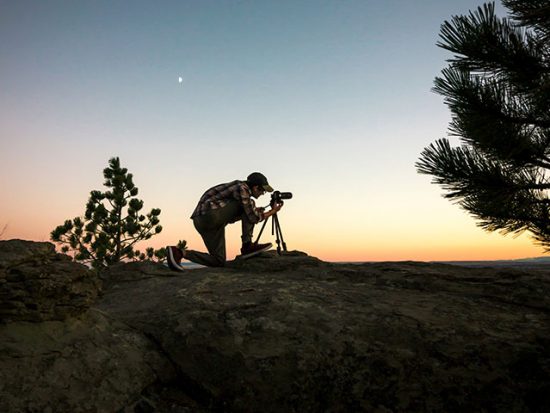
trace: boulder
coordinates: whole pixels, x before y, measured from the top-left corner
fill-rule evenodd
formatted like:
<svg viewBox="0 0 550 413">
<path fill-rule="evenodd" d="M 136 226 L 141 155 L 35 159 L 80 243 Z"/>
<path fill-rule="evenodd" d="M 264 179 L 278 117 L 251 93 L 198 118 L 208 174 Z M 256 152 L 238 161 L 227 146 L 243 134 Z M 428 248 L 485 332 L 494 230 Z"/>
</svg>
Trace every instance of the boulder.
<svg viewBox="0 0 550 413">
<path fill-rule="evenodd" d="M 177 369 L 182 390 L 209 411 L 244 412 L 376 412 L 475 411 L 544 412 L 550 404 L 550 271 L 545 267 L 527 272 L 508 269 L 475 269 L 424 263 L 328 264 L 303 254 L 265 254 L 260 258 L 228 263 L 227 268 L 201 268 L 170 276 L 140 277 L 107 290 L 96 307 L 151 337 Z M 117 279 L 119 269 L 113 268 L 108 277 Z M 157 271 L 166 271 L 159 263 Z"/>
<path fill-rule="evenodd" d="M 101 284 L 97 275 L 85 266 L 74 262 L 66 255 L 56 253 L 53 244 L 46 242 L 39 243 L 20 240 L 0 241 L 0 322 L 61 320 L 81 314 L 87 310 L 97 297 Z"/>
</svg>

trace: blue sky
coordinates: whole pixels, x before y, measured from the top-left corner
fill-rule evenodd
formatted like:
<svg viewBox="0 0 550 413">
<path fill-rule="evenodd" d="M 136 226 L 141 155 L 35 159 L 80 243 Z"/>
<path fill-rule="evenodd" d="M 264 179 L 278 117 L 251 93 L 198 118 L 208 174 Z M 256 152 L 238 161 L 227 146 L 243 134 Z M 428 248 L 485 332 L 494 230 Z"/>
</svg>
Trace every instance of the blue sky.
<svg viewBox="0 0 550 413">
<path fill-rule="evenodd" d="M 203 247 L 188 218 L 202 192 L 214 184 L 244 178 L 253 170 L 265 173 L 275 188 L 296 193 L 281 215 L 290 245 L 326 259 L 488 259 L 538 255 L 542 252 L 525 237 L 513 238 L 483 232 L 468 215 L 441 197 L 441 190 L 415 171 L 414 164 L 423 148 L 436 139 L 445 136 L 450 116 L 441 98 L 430 91 L 434 79 L 451 55 L 435 46 L 442 21 L 483 4 L 477 1 L 421 1 L 374 0 L 353 1 L 0 1 L 0 167 L 2 192 L 9 195 L 0 207 L 0 225 L 8 224 L 7 237 L 47 240 L 49 232 L 64 220 L 82 214 L 90 189 L 102 189 L 102 170 L 111 156 L 118 156 L 134 175 L 146 208 L 159 207 L 164 230 L 154 241 L 159 245 L 184 238 L 197 250 Z M 228 251 L 238 250 L 238 229 L 229 229 Z"/>
</svg>

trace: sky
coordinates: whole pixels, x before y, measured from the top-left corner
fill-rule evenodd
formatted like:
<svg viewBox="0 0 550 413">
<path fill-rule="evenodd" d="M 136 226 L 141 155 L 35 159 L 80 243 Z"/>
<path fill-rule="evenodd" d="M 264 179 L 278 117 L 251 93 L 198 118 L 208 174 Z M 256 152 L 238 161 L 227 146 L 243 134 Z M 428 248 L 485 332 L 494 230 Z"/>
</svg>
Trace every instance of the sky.
<svg viewBox="0 0 550 413">
<path fill-rule="evenodd" d="M 141 246 L 159 248 L 185 238 L 192 250 L 206 250 L 189 217 L 202 193 L 213 185 L 245 178 L 253 171 L 263 172 L 275 189 L 294 193 L 278 215 L 288 250 L 299 250 L 328 261 L 475 260 L 508 259 L 541 256 L 544 251 L 526 234 L 516 237 L 484 232 L 469 214 L 442 197 L 443 189 L 431 183 L 431 177 L 417 173 L 414 165 L 423 149 L 435 140 L 446 136 L 451 114 L 440 96 L 432 92 L 433 81 L 451 55 L 436 46 L 441 23 L 455 15 L 466 13 L 484 3 L 472 0 L 252 1 L 239 0 L 153 1 L 58 1 L 0 0 L 0 226 L 1 238 L 48 241 L 50 232 L 65 220 L 83 215 L 90 190 L 104 190 L 102 171 L 114 155 L 132 173 L 146 212 L 160 207 L 163 231 Z M 228 259 L 234 258 L 240 248 L 240 224 L 226 227 Z M 259 242 L 273 241 L 270 223 Z M 268 206 L 268 194 L 256 201 L 258 206 Z M 497 12 L 504 16 L 504 9 L 497 4 Z"/>
</svg>

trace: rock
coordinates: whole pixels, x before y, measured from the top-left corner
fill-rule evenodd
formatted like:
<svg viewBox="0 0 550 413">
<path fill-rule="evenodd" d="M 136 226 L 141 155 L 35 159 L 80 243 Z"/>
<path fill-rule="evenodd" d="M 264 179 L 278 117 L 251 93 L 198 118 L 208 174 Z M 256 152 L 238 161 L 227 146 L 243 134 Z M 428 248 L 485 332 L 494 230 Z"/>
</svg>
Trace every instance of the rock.
<svg viewBox="0 0 550 413">
<path fill-rule="evenodd" d="M 105 289 L 122 288 L 128 283 L 146 279 L 150 279 L 158 277 L 173 277 L 178 275 L 178 273 L 172 271 L 168 271 L 167 267 L 162 266 L 157 263 L 149 261 L 136 261 L 138 262 L 117 263 L 101 271 L 99 275 Z"/>
<path fill-rule="evenodd" d="M 158 380 L 169 381 L 175 376 L 173 366 L 162 356 L 148 339 L 138 332 L 96 310 L 91 310 L 76 318 L 71 318 L 64 321 L 48 321 L 40 323 L 18 322 L 0 325 L 0 412 L 21 413 L 25 412 L 88 413 L 101 413 L 116 412 L 140 398 L 142 390 Z"/>
<path fill-rule="evenodd" d="M 475 269 L 414 262 L 361 264 L 330 264 L 296 251 L 280 255 L 271 252 L 253 259 L 231 262 L 224 268 L 202 268 L 175 273 L 156 263 L 132 263 L 115 265 L 101 275 L 106 283 L 103 295 L 88 309 L 98 282 L 92 272 L 56 253 L 50 243 L 0 242 L 0 308 L 6 301 L 24 303 L 22 310 L 0 324 L 0 412 L 185 413 L 240 412 L 383 412 L 470 411 L 545 412 L 550 404 L 550 266 L 533 267 L 526 271 L 504 268 Z M 23 319 L 43 320 L 53 316 L 63 321 L 28 322 Z M 69 312 L 56 311 L 57 306 L 75 307 Z"/>
<path fill-rule="evenodd" d="M 0 268 L 4 268 L 30 262 L 37 263 L 42 263 L 50 261 L 56 254 L 54 245 L 48 242 L 36 242 L 13 239 L 15 240 L 0 241 Z"/>
<path fill-rule="evenodd" d="M 101 284 L 96 274 L 83 265 L 71 261 L 70 257 L 56 253 L 52 243 L 40 243 L 18 240 L 0 241 L 0 322 L 61 320 L 81 314 L 87 310 L 97 297 Z"/>
<path fill-rule="evenodd" d="M 227 262 L 226 267 L 254 273 L 271 272 L 286 271 L 294 269 L 298 267 L 313 267 L 325 264 L 316 257 L 312 257 L 301 251 L 293 251 L 283 252 L 279 255 L 276 251 L 272 250 L 260 254 L 252 259 L 237 259 Z"/>
<path fill-rule="evenodd" d="M 143 278 L 106 291 L 97 307 L 150 336 L 177 367 L 183 390 L 211 411 L 242 412 L 349 412 L 504 411 L 511 412 L 544 411 L 550 404 L 550 270 L 527 272 L 504 269 L 472 269 L 453 266 L 409 262 L 354 265 L 329 264 L 300 254 L 279 257 L 272 254 L 259 258 L 230 263 L 226 268 L 207 268 L 192 270 L 169 277 Z M 157 271 L 167 271 L 159 265 Z"/>
</svg>

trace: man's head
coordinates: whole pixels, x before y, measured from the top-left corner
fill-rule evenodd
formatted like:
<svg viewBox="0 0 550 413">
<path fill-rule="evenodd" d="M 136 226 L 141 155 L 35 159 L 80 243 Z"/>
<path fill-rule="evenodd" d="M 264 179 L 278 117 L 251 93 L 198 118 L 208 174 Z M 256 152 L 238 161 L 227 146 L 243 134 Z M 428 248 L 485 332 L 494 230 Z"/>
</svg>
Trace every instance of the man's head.
<svg viewBox="0 0 550 413">
<path fill-rule="evenodd" d="M 266 177 L 262 174 L 258 172 L 254 172 L 248 176 L 246 182 L 249 187 L 253 192 L 253 196 L 257 197 L 266 192 L 272 192 L 273 188 L 269 184 Z"/>
</svg>

